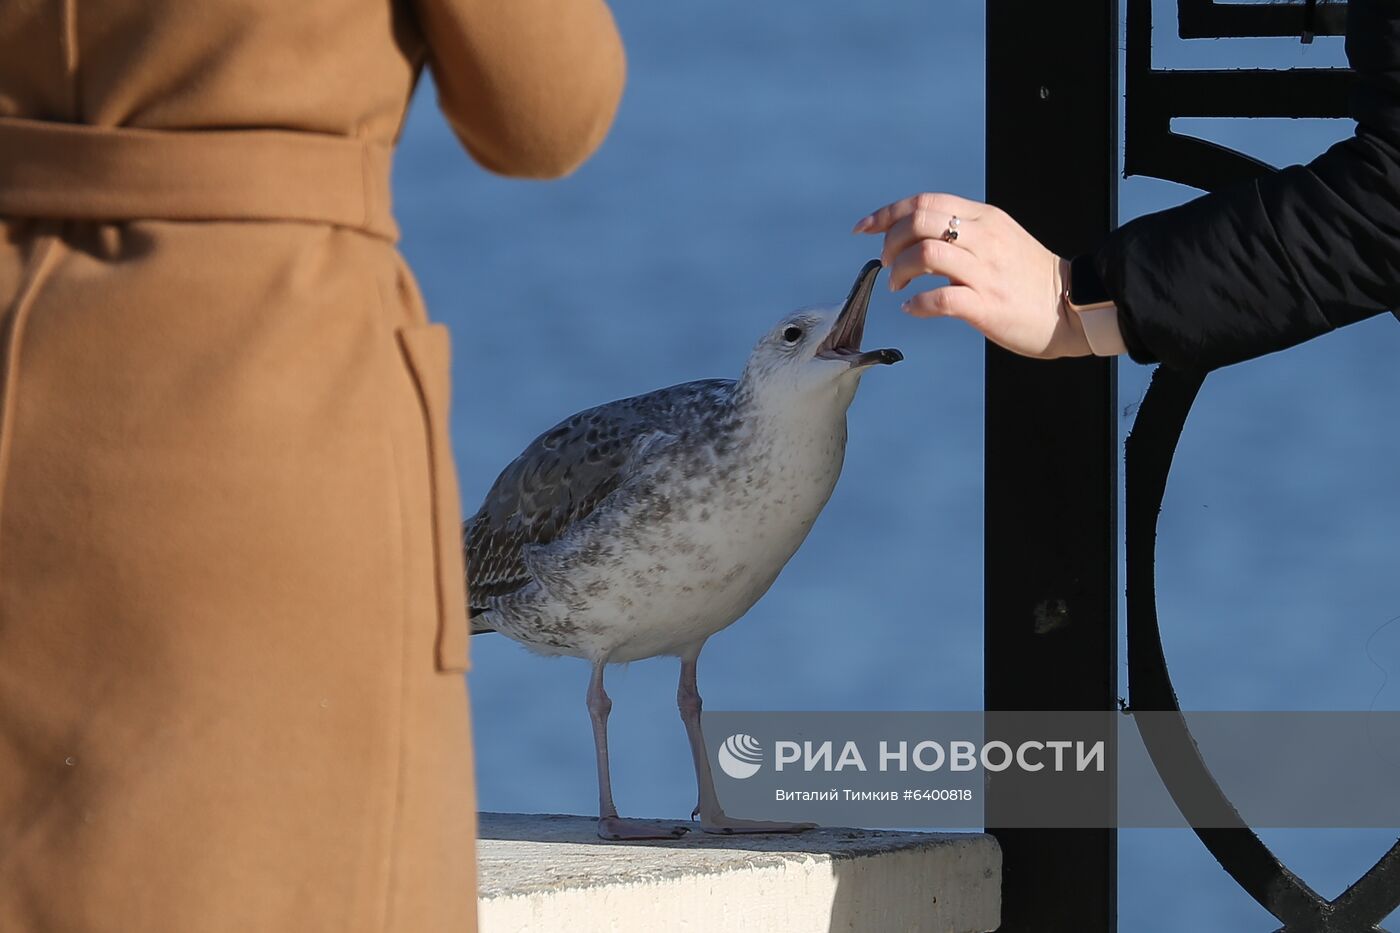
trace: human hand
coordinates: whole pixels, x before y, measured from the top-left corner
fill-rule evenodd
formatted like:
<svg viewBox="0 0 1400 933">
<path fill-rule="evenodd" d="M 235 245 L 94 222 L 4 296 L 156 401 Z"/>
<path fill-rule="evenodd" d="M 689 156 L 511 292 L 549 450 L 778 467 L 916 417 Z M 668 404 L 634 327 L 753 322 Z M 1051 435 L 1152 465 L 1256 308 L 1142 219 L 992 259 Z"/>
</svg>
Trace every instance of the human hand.
<svg viewBox="0 0 1400 933">
<path fill-rule="evenodd" d="M 1092 352 L 1078 314 L 1069 310 L 1062 298 L 1068 263 L 1044 247 L 1005 212 L 993 206 L 947 194 L 923 193 L 890 204 L 857 221 L 853 233 L 885 234 L 881 260 L 889 272 L 890 287 L 897 292 L 924 274 L 946 276 L 950 284 L 914 295 L 902 304 L 903 311 L 919 317 L 945 316 L 964 320 L 1001 347 L 1025 356 L 1045 359 L 1088 355 Z M 956 235 L 945 238 L 954 217 Z"/>
</svg>

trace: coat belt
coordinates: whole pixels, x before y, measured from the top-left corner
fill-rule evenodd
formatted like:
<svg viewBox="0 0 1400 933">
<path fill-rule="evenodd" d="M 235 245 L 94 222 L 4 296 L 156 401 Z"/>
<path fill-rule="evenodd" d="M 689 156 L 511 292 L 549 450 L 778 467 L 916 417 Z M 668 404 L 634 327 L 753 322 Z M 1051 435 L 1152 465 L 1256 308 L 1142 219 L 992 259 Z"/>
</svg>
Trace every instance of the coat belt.
<svg viewBox="0 0 1400 933">
<path fill-rule="evenodd" d="M 389 177 L 392 149 L 389 145 L 329 134 L 273 130 L 175 131 L 101 127 L 0 117 L 0 216 L 99 221 L 148 219 L 183 221 L 298 221 L 351 227 L 393 240 L 398 232 L 391 213 Z"/>
</svg>

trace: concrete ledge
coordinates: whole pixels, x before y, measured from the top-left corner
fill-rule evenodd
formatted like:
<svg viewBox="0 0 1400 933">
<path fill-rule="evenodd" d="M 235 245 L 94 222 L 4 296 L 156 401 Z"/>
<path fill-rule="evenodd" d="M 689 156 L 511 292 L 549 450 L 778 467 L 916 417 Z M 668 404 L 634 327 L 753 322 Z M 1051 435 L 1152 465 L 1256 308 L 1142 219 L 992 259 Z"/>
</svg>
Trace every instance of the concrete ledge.
<svg viewBox="0 0 1400 933">
<path fill-rule="evenodd" d="M 574 816 L 482 813 L 480 823 L 479 861 L 480 929 L 483 933 L 576 933 L 683 930 L 698 933 L 812 933 L 910 931 L 933 933 L 986 933 L 1000 925 L 1001 853 L 995 840 L 983 834 L 896 833 L 849 829 L 822 829 L 794 836 L 710 836 L 695 831 L 676 841 L 608 843 L 595 836 L 596 820 Z"/>
</svg>

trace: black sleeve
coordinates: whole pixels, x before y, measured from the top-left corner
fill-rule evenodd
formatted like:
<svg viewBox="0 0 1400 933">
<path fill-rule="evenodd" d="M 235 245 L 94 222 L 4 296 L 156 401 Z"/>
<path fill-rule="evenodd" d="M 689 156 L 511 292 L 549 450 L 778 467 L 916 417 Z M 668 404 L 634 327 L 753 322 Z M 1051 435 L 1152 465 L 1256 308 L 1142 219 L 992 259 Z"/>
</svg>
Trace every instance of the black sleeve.
<svg viewBox="0 0 1400 933">
<path fill-rule="evenodd" d="M 1239 187 L 1204 196 L 1179 207 L 1135 219 L 1112 234 L 1093 255 L 1096 267 L 1118 305 L 1120 326 L 1131 356 L 1139 362 L 1160 362 L 1180 368 L 1210 369 L 1284 349 L 1341 326 L 1400 306 L 1400 3 L 1395 0 L 1351 0 L 1345 49 L 1357 76 L 1349 110 L 1358 125 L 1354 136 L 1337 144 L 1305 166 L 1293 166 Z"/>
</svg>

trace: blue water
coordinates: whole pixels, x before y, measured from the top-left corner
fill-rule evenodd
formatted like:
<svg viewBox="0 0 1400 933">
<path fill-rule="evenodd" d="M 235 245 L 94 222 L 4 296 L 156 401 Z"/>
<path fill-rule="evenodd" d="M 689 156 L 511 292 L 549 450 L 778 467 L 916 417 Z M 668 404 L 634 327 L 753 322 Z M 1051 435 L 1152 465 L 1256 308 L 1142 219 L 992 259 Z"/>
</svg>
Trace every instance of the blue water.
<svg viewBox="0 0 1400 933">
<path fill-rule="evenodd" d="M 573 177 L 550 185 L 495 179 L 469 163 L 434 110 L 430 85 L 417 98 L 395 174 L 405 250 L 435 316 L 453 326 L 457 367 L 454 437 L 467 511 L 473 510 L 501 467 L 539 431 L 583 406 L 693 378 L 736 375 L 753 341 L 790 307 L 838 300 L 875 244 L 846 234 L 855 217 L 888 200 L 924 189 L 983 195 L 983 14 L 980 2 L 657 3 L 625 0 L 614 5 L 630 54 L 630 83 L 615 129 L 599 155 Z M 1400 622 L 1396 545 L 1400 325 L 1385 317 L 1277 356 L 1212 376 L 1188 427 L 1161 523 L 1160 591 L 1167 648 L 1185 706 L 1202 710 L 1400 707 Z M 701 688 L 711 709 L 976 709 L 981 707 L 982 343 L 957 322 L 909 320 L 882 289 L 873 304 L 867 342 L 903 348 L 907 362 L 869 374 L 850 414 L 850 447 L 844 477 L 810 538 L 765 599 L 741 622 L 712 639 L 701 662 Z M 588 670 L 574 659 L 540 659 L 496 635 L 474 638 L 473 694 L 483 809 L 593 813 L 596 803 L 591 737 L 583 702 Z M 1186 832 L 1134 831 L 1121 834 L 1121 929 L 1138 933 L 1274 929 Z M 674 705 L 675 661 L 648 661 L 610 672 L 615 793 L 626 814 L 684 816 L 693 802 L 693 775 Z M 1266 833 L 1292 868 L 1325 894 L 1336 895 L 1394 840 L 1394 833 Z M 1159 27 L 1159 66 L 1335 64 L 1340 42 L 1173 42 L 1167 21 Z M 1263 121 L 1250 125 L 1188 126 L 1279 163 L 1307 158 L 1350 129 L 1339 121 Z M 1176 203 L 1193 193 L 1168 183 L 1129 179 L 1120 188 L 1123 218 Z M 1120 379 L 1125 433 L 1149 370 L 1124 362 Z"/>
</svg>

